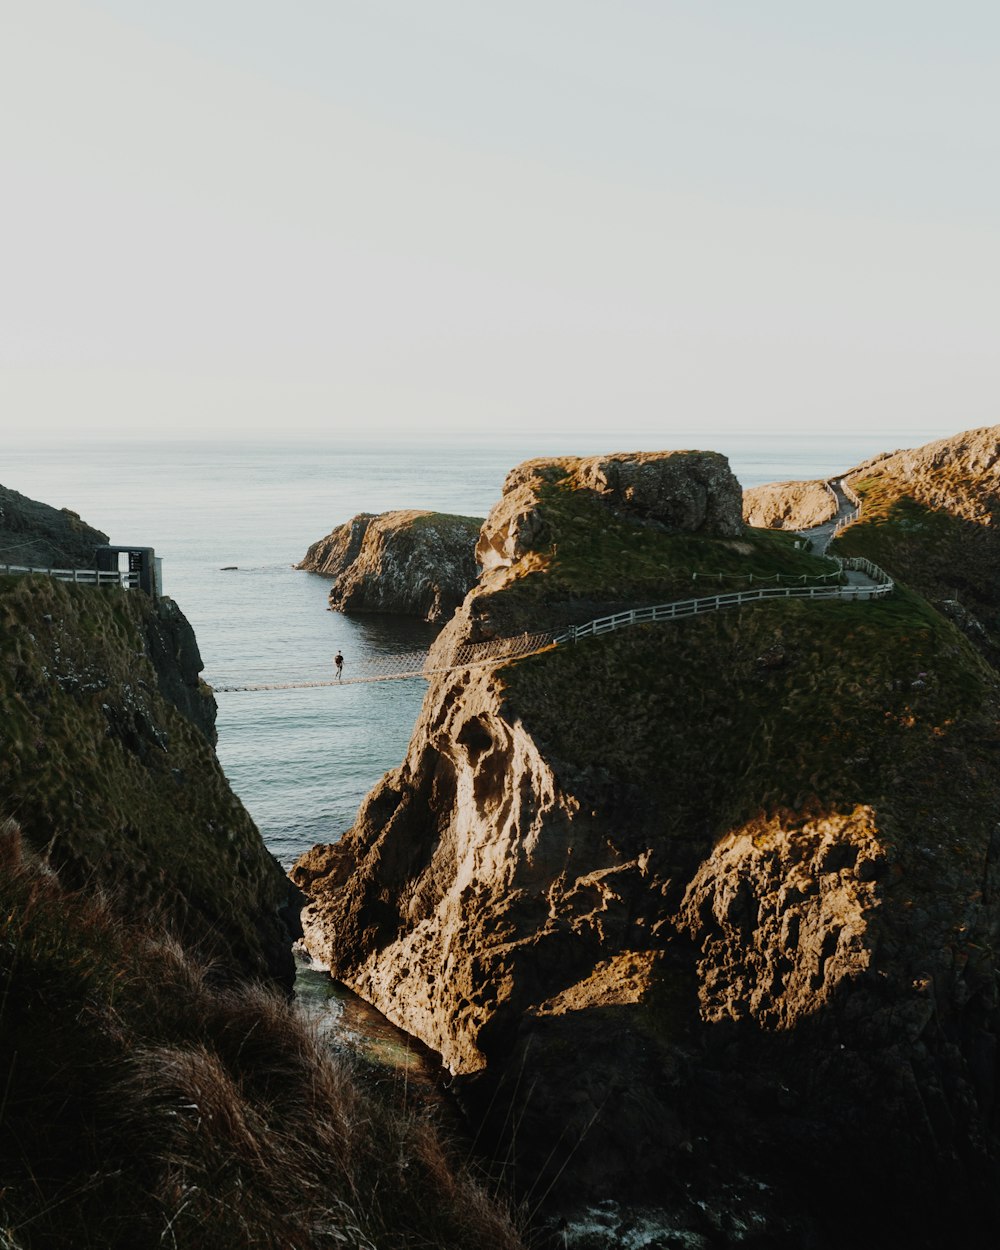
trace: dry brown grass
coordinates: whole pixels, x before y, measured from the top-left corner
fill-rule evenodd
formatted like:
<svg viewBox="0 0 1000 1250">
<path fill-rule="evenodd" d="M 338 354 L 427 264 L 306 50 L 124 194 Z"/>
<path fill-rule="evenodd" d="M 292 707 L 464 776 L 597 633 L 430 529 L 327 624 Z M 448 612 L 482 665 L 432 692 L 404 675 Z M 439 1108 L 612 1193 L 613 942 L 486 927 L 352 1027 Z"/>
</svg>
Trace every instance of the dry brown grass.
<svg viewBox="0 0 1000 1250">
<path fill-rule="evenodd" d="M 479 1250 L 514 1250 L 522 1243 L 506 1211 L 491 1199 L 429 1111 L 402 1108 L 323 1044 L 295 1007 L 263 987 L 213 989 L 211 972 L 193 963 L 176 943 L 124 923 L 111 902 L 68 892 L 23 844 L 17 827 L 9 822 L 0 833 L 0 1072 L 0 1238 L 19 1250 L 71 1245 L 76 1248 L 210 1247 L 214 1250 L 324 1250 L 328 1247 L 475 1247 Z"/>
</svg>

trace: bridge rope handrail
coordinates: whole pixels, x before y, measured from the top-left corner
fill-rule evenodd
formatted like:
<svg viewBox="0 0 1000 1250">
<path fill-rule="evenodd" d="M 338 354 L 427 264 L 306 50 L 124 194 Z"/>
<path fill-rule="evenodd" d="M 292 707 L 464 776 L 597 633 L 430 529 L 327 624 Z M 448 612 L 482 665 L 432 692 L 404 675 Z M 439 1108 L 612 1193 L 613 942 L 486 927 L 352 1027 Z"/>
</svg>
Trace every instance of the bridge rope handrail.
<svg viewBox="0 0 1000 1250">
<path fill-rule="evenodd" d="M 632 609 L 596 619 L 560 632 L 531 633 L 463 645 L 442 664 L 432 665 L 427 662 L 427 653 L 409 653 L 399 656 L 381 656 L 361 663 L 359 676 L 273 683 L 245 683 L 238 685 L 213 685 L 214 690 L 221 693 L 248 691 L 328 687 L 416 677 L 426 678 L 470 668 L 486 666 L 539 653 L 548 648 L 602 635 L 630 626 L 685 618 L 756 602 L 783 598 L 836 599 L 847 601 L 867 601 L 884 597 L 894 590 L 894 582 L 887 573 L 869 560 L 859 557 L 833 557 L 842 572 L 859 572 L 870 578 L 872 585 L 860 585 L 764 587 Z M 414 665 L 415 659 L 424 659 L 421 666 Z M 398 663 L 401 669 L 385 671 Z"/>
<path fill-rule="evenodd" d="M 430 652 L 413 652 L 361 661 L 361 676 L 266 684 L 214 685 L 215 691 L 224 692 L 322 687 L 416 677 L 429 677 L 533 655 L 546 649 L 613 632 L 630 626 L 681 619 L 773 599 L 802 598 L 813 600 L 869 601 L 887 596 L 896 588 L 893 579 L 883 569 L 865 557 L 827 556 L 836 563 L 836 572 L 813 577 L 819 583 L 766 586 L 630 609 L 569 627 L 561 632 L 526 633 L 516 636 L 465 644 L 449 655 L 447 664 L 430 665 Z M 843 478 L 837 484 L 853 509 L 838 520 L 823 542 L 823 551 L 835 535 L 860 517 L 863 502 Z M 867 577 L 870 584 L 844 583 L 845 575 L 854 572 Z M 836 502 L 838 513 L 842 504 L 832 481 L 823 483 Z M 838 584 L 826 584 L 835 576 Z"/>
</svg>

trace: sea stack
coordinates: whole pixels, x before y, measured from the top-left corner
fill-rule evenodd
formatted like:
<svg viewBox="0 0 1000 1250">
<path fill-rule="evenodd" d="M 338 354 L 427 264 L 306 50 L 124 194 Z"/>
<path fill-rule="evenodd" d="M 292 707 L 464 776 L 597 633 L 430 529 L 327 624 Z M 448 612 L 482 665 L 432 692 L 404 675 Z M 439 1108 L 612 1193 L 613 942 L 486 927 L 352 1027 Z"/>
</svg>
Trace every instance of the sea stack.
<svg viewBox="0 0 1000 1250">
<path fill-rule="evenodd" d="M 476 580 L 477 568 L 474 550 L 482 519 L 416 510 L 398 510 L 377 515 L 362 512 L 311 546 L 297 568 L 334 578 L 329 597 L 331 609 L 347 613 L 378 613 L 416 616 L 431 622 L 446 621 Z"/>
</svg>

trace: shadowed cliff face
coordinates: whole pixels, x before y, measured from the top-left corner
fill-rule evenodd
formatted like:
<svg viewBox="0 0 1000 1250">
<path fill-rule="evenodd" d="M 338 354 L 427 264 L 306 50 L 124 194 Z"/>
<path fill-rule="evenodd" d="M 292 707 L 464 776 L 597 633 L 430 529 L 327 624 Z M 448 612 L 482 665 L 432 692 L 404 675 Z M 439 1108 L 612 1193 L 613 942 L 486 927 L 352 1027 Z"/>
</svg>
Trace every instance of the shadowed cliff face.
<svg viewBox="0 0 1000 1250">
<path fill-rule="evenodd" d="M 303 561 L 297 567 L 335 578 L 329 598 L 332 609 L 348 613 L 386 613 L 417 616 L 430 621 L 446 621 L 474 583 L 477 571 L 474 546 L 482 519 L 413 510 L 388 512 L 380 515 L 360 514 L 310 547 Z"/>
<path fill-rule="evenodd" d="M 94 568 L 95 547 L 109 542 L 107 535 L 85 524 L 76 513 L 68 509 L 57 509 L 0 486 L 0 562 L 31 567 Z"/>
<path fill-rule="evenodd" d="M 343 841 L 305 855 L 292 874 L 310 899 L 304 920 L 309 948 L 394 1020 L 440 1050 L 486 1140 L 508 1161 L 530 1206 L 571 1219 L 587 1204 L 607 1198 L 656 1204 L 673 1234 L 734 1246 L 756 1232 L 778 1245 L 935 1244 L 955 1234 L 976 1245 L 996 1223 L 995 1108 L 998 1018 L 994 953 L 1000 933 L 1000 802 L 995 781 L 1000 704 L 996 677 L 949 622 L 903 591 L 881 604 L 783 602 L 615 634 L 491 669 L 458 671 L 432 684 L 405 761 L 372 792 Z M 475 602 L 488 600 L 487 622 L 547 606 L 529 579 L 565 586 L 572 562 L 557 563 L 567 511 L 547 510 L 547 538 L 485 579 L 438 641 L 439 658 L 483 625 Z M 628 546 L 619 545 L 620 579 L 634 575 Z M 649 557 L 641 521 L 635 531 L 640 563 Z"/>
<path fill-rule="evenodd" d="M 191 627 L 173 603 L 133 592 L 76 586 L 37 576 L 0 578 L 0 811 L 18 819 L 28 843 L 45 852 L 66 885 L 107 890 L 133 920 L 157 912 L 188 943 L 233 973 L 291 980 L 290 933 L 283 917 L 290 896 L 284 875 L 227 783 L 213 751 L 215 706 L 210 690 L 197 679 L 201 664 Z"/>
</svg>

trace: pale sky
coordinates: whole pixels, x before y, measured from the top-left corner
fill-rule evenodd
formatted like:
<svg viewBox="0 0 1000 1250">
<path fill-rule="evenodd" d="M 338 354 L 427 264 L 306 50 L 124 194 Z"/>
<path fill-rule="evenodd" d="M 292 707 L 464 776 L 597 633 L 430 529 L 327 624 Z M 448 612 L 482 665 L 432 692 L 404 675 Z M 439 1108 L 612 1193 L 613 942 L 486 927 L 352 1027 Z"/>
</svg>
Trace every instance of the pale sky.
<svg viewBox="0 0 1000 1250">
<path fill-rule="evenodd" d="M 459 437 L 570 431 L 649 443 L 661 428 L 866 432 L 943 434 L 1000 421 L 1000 5 L 958 0 L 305 0 L 0 0 L 0 419 L 4 430 L 56 436 L 98 433 Z"/>
</svg>

